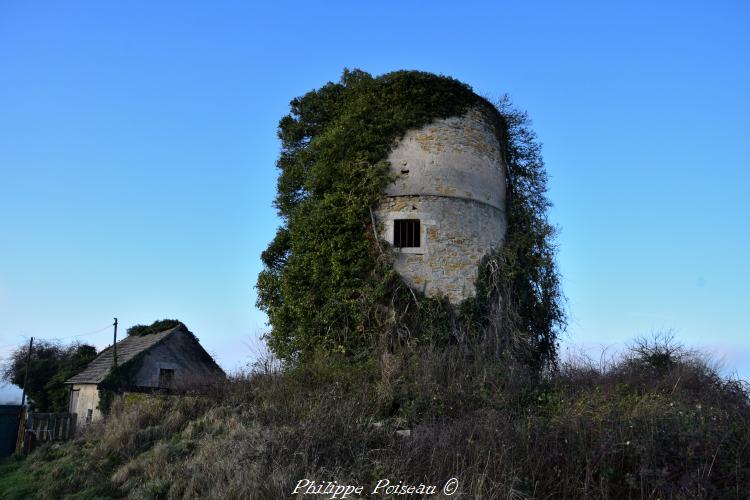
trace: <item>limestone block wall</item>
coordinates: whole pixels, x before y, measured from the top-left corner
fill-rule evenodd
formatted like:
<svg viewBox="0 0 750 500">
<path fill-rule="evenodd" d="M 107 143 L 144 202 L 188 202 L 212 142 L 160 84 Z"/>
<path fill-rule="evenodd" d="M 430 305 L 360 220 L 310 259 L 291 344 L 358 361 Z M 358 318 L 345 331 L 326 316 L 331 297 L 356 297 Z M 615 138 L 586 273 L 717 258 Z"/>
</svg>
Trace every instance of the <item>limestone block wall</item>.
<svg viewBox="0 0 750 500">
<path fill-rule="evenodd" d="M 419 219 L 421 232 L 420 247 L 394 248 L 394 266 L 409 285 L 431 297 L 445 295 L 454 304 L 474 295 L 478 265 L 483 256 L 502 245 L 507 227 L 505 212 L 505 168 L 500 147 L 490 120 L 480 109 L 472 109 L 466 115 L 437 121 L 418 130 L 409 131 L 394 147 L 389 157 L 391 171 L 398 178 L 386 188 L 383 199 L 376 211 L 381 238 L 393 244 L 394 221 L 400 219 Z"/>
<path fill-rule="evenodd" d="M 397 176 L 396 180 L 385 188 L 385 196 L 431 195 L 470 199 L 490 205 L 500 210 L 505 211 L 505 169 L 500 146 L 491 121 L 482 110 L 474 108 L 463 116 L 438 120 L 420 129 L 408 131 L 402 139 L 396 143 L 388 158 L 391 172 Z"/>
<path fill-rule="evenodd" d="M 392 243 L 393 223 L 395 219 L 420 219 L 421 244 L 419 248 L 394 248 L 394 267 L 411 287 L 431 297 L 445 294 L 453 304 L 474 295 L 478 265 L 484 255 L 501 245 L 506 228 L 505 220 L 500 211 L 493 207 L 468 200 L 433 196 L 390 197 L 381 204 L 380 211 L 382 238 Z"/>
</svg>

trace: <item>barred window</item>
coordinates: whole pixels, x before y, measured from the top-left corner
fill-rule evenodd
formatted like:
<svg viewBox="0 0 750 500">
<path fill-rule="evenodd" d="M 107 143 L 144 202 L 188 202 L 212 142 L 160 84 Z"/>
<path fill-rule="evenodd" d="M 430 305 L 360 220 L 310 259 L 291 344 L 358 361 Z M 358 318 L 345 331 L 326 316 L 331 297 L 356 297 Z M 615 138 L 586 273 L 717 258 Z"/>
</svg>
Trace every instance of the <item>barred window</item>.
<svg viewBox="0 0 750 500">
<path fill-rule="evenodd" d="M 421 247 L 420 220 L 418 219 L 398 219 L 394 221 L 394 236 L 393 241 L 394 247 L 400 248 L 417 247 Z"/>
</svg>

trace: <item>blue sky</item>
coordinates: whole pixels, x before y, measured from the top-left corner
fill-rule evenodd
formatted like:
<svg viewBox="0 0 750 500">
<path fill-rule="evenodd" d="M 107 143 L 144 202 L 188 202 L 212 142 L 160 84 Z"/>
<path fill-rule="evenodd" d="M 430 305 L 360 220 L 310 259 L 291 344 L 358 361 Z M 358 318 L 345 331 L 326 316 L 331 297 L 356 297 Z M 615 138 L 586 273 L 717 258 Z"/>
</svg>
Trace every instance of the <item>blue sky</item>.
<svg viewBox="0 0 750 500">
<path fill-rule="evenodd" d="M 291 99 L 338 77 L 346 66 L 378 74 L 399 69 L 418 69 L 455 76 L 489 98 L 509 93 L 518 107 L 528 111 L 542 143 L 550 177 L 551 219 L 559 228 L 559 263 L 571 321 L 562 349 L 617 350 L 635 336 L 673 328 L 682 342 L 709 350 L 724 360 L 726 370 L 750 379 L 750 338 L 747 324 L 750 238 L 749 98 L 750 8 L 746 2 L 440 2 L 266 2 L 180 2 L 0 2 L 0 356 L 30 337 L 59 338 L 104 330 L 77 338 L 104 348 L 112 338 L 107 326 L 116 315 L 124 328 L 166 317 L 183 319 L 226 369 L 240 368 L 252 358 L 266 319 L 254 306 L 259 257 L 279 224 L 271 204 L 275 190 L 276 126 Z M 15 393 L 0 388 L 0 400 Z"/>
</svg>

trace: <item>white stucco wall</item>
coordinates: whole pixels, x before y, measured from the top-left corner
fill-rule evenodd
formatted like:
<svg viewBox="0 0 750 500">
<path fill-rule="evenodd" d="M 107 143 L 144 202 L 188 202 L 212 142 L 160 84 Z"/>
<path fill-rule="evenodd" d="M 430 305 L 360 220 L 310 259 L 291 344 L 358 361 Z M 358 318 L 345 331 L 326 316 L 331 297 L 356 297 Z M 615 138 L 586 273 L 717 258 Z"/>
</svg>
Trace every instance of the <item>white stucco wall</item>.
<svg viewBox="0 0 750 500">
<path fill-rule="evenodd" d="M 478 264 L 483 256 L 502 245 L 507 227 L 505 211 L 505 170 L 500 145 L 490 118 L 481 109 L 473 109 L 463 116 L 439 120 L 418 130 L 409 131 L 395 146 L 388 158 L 391 171 L 398 178 L 386 188 L 383 200 L 376 211 L 382 238 L 393 244 L 393 221 L 397 219 L 420 219 L 422 245 L 418 248 L 395 249 L 394 266 L 409 285 L 429 296 L 446 295 L 453 304 L 474 295 Z"/>
<path fill-rule="evenodd" d="M 92 422 L 101 418 L 101 413 L 98 408 L 99 400 L 99 393 L 96 384 L 73 384 L 72 391 L 77 391 L 77 396 L 71 397 L 70 404 L 70 413 L 77 413 L 77 426 L 86 425 L 88 410 L 92 410 Z"/>
</svg>

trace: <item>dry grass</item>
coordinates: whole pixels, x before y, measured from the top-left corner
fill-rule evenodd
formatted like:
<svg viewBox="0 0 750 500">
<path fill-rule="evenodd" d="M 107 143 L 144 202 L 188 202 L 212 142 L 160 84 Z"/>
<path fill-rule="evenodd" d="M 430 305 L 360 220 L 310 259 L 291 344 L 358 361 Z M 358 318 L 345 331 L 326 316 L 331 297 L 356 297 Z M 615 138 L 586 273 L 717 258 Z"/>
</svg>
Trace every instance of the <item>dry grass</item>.
<svg viewBox="0 0 750 500">
<path fill-rule="evenodd" d="M 76 494 L 77 498 L 111 497 L 146 498 L 287 498 L 300 478 L 365 485 L 365 492 L 379 479 L 441 485 L 452 476 L 459 479 L 461 498 L 747 498 L 750 493 L 750 406 L 746 384 L 720 378 L 715 369 L 698 355 L 666 342 L 639 342 L 628 356 L 604 366 L 582 359 L 539 377 L 511 361 L 495 359 L 477 348 L 471 356 L 460 350 L 426 348 L 353 365 L 332 356 L 281 373 L 271 370 L 239 374 L 209 394 L 178 397 L 151 396 L 118 403 L 109 421 L 91 428 L 83 438 L 59 448 L 41 448 L 14 472 L 37 480 L 36 496 L 44 499 Z M 6 498 L 20 497 L 23 485 L 5 492 Z M 408 438 L 395 434 L 400 429 L 412 430 Z"/>
</svg>

